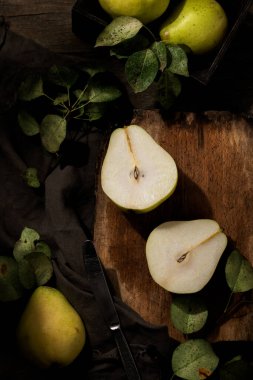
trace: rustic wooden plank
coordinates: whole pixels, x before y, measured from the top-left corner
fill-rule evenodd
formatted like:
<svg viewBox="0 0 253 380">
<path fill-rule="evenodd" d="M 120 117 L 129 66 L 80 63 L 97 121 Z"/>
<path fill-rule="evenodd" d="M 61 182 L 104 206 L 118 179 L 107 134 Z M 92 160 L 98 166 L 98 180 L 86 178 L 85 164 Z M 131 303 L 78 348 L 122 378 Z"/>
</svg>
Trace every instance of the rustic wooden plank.
<svg viewBox="0 0 253 380">
<path fill-rule="evenodd" d="M 32 40 L 45 47 L 57 53 L 74 54 L 86 52 L 88 55 L 90 47 L 89 47 L 72 33 L 72 22 L 71 13 L 75 0 L 59 0 L 51 1 L 47 0 L 43 1 L 37 0 L 0 0 L 0 14 L 3 14 L 12 31 Z"/>
<path fill-rule="evenodd" d="M 98 179 L 97 205 L 95 229 L 95 244 L 114 285 L 122 299 L 151 323 L 168 325 L 170 335 L 177 339 L 184 339 L 172 326 L 169 315 L 171 295 L 153 282 L 148 271 L 145 255 L 145 242 L 152 229 L 162 222 L 169 220 L 184 220 L 202 218 L 213 218 L 223 227 L 225 232 L 247 258 L 253 263 L 252 242 L 253 220 L 253 154 L 252 150 L 253 136 L 252 126 L 246 119 L 226 113 L 186 114 L 179 113 L 169 120 L 164 120 L 158 111 L 137 111 L 132 122 L 143 126 L 161 146 L 165 148 L 174 158 L 179 168 L 179 182 L 176 190 L 170 199 L 149 214 L 127 214 L 118 209 L 103 193 Z M 252 308 L 248 308 L 245 316 L 238 315 L 238 319 L 232 320 L 215 330 L 212 336 L 214 340 L 253 340 L 252 324 L 253 320 Z M 218 310 L 223 291 L 216 287 L 212 300 Z"/>
</svg>

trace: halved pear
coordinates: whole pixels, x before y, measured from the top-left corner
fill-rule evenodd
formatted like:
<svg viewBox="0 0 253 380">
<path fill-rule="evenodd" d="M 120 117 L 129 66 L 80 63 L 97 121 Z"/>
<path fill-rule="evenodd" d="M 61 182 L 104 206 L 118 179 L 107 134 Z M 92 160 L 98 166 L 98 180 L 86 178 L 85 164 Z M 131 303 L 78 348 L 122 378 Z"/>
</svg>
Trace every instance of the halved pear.
<svg viewBox="0 0 253 380">
<path fill-rule="evenodd" d="M 131 125 L 123 128 L 117 128 L 111 135 L 106 154 L 101 169 L 101 186 L 106 195 L 116 204 L 123 209 L 128 210 L 133 210 L 137 212 L 147 212 L 155 208 L 172 195 L 176 187 L 178 177 L 178 173 L 175 161 L 168 152 L 159 145 L 144 128 L 136 125 Z"/>
<path fill-rule="evenodd" d="M 216 221 L 209 219 L 197 219 L 199 220 L 181 221 L 172 221 L 163 223 L 154 229 L 150 234 L 146 243 L 146 254 L 148 266 L 151 275 L 155 282 L 165 289 L 171 292 L 185 294 L 198 292 L 209 282 L 227 245 L 227 238 Z"/>
</svg>

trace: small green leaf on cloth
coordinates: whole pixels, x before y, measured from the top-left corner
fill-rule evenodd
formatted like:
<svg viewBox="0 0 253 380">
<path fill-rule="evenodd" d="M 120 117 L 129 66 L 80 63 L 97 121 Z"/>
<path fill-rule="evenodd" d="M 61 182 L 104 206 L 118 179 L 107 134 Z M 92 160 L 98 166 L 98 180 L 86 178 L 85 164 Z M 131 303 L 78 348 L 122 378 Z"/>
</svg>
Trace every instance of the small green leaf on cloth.
<svg viewBox="0 0 253 380">
<path fill-rule="evenodd" d="M 44 285 L 49 281 L 53 274 L 53 269 L 51 260 L 43 253 L 39 252 L 32 252 L 24 257 L 24 258 L 20 263 L 20 269 L 19 273 L 21 281 L 26 288 L 30 289 L 36 286 Z"/>
<path fill-rule="evenodd" d="M 20 110 L 18 114 L 18 122 L 24 134 L 28 136 L 33 136 L 39 133 L 40 131 L 39 124 L 34 117 L 24 110 Z"/>
<path fill-rule="evenodd" d="M 62 66 L 54 65 L 50 67 L 48 74 L 48 79 L 53 83 L 57 85 L 62 87 L 69 88 L 77 81 L 78 77 L 78 73 L 74 70 L 66 66 Z"/>
<path fill-rule="evenodd" d="M 44 95 L 43 86 L 43 82 L 40 74 L 34 73 L 35 74 L 30 74 L 22 81 L 18 90 L 18 99 L 26 101 L 30 101 Z"/>
<path fill-rule="evenodd" d="M 190 334 L 194 332 L 198 331 L 205 325 L 208 315 L 208 310 L 203 302 L 202 298 L 198 297 L 194 295 L 178 295 L 173 297 L 171 308 L 171 316 L 172 322 L 177 329 L 182 332 L 186 334 Z"/>
<path fill-rule="evenodd" d="M 50 260 L 52 257 L 52 253 L 50 248 L 47 243 L 44 243 L 46 242 L 39 240 L 41 241 L 36 242 L 35 247 L 35 252 L 39 252 L 45 254 Z"/>
<path fill-rule="evenodd" d="M 107 25 L 97 38 L 96 42 L 95 47 L 104 46 L 113 46 L 118 44 L 127 39 L 134 37 L 139 31 L 143 25 L 139 20 L 133 17 L 125 16 L 119 16 L 114 19 L 111 23 Z"/>
<path fill-rule="evenodd" d="M 151 85 L 155 78 L 159 69 L 159 65 L 158 60 L 154 52 L 150 49 L 146 49 L 141 51 L 133 53 L 127 60 L 125 66 L 125 71 L 127 79 L 129 83 L 133 89 L 135 93 L 141 92 L 147 89 Z"/>
<path fill-rule="evenodd" d="M 61 144 L 64 140 L 66 136 L 66 128 L 67 124 L 66 119 L 63 118 L 58 115 L 48 114 L 50 115 L 46 115 L 42 121 L 40 128 L 40 132 L 42 144 L 47 151 L 51 153 L 56 153 L 59 149 Z"/>
<path fill-rule="evenodd" d="M 89 102 L 94 103 L 98 103 L 109 102 L 114 100 L 120 97 L 122 94 L 119 88 L 113 84 L 109 77 L 104 77 L 106 76 L 99 74 L 97 74 L 94 76 L 89 80 L 87 92 L 89 100 Z"/>
<path fill-rule="evenodd" d="M 225 274 L 227 283 L 229 287 L 233 293 L 240 292 L 245 292 L 249 290 L 253 289 L 253 268 L 249 262 L 238 250 L 233 250 L 227 260 L 225 268 Z"/>
<path fill-rule="evenodd" d="M 68 99 L 68 94 L 66 93 L 60 93 L 62 94 L 58 94 L 58 95 L 54 100 L 53 104 L 57 106 L 57 105 L 62 104 L 63 104 L 68 101 L 69 97 Z"/>
<path fill-rule="evenodd" d="M 19 240 L 15 243 L 13 251 L 14 258 L 18 261 L 22 260 L 26 255 L 33 251 L 35 251 L 35 246 L 36 242 L 40 239 L 40 234 L 39 236 L 38 232 L 33 229 L 26 227 L 22 230 L 22 232 Z"/>
<path fill-rule="evenodd" d="M 31 167 L 26 169 L 23 175 L 23 177 L 28 186 L 32 187 L 33 188 L 39 188 L 40 186 L 40 182 L 38 178 L 38 172 L 36 168 Z"/>
<path fill-rule="evenodd" d="M 90 122 L 98 120 L 103 117 L 106 107 L 104 103 L 91 103 L 86 106 L 84 110 L 85 116 Z"/>
<path fill-rule="evenodd" d="M 189 380 L 203 380 L 209 377 L 217 367 L 219 362 L 219 359 L 214 352 L 210 343 L 203 339 L 192 339 L 187 341 L 180 344 L 174 351 L 172 355 L 172 368 L 175 375 L 184 379 Z"/>
<path fill-rule="evenodd" d="M 14 301 L 20 298 L 23 294 L 23 288 L 19 280 L 18 271 L 18 265 L 16 261 L 13 257 L 4 256 L 0 256 L 0 301 L 3 302 Z"/>
</svg>

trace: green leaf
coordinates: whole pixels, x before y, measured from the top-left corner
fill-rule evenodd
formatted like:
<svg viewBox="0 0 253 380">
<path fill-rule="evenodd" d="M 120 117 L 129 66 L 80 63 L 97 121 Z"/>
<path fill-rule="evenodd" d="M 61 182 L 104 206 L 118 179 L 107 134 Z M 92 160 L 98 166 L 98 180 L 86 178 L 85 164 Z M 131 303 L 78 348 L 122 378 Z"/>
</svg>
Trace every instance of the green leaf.
<svg viewBox="0 0 253 380">
<path fill-rule="evenodd" d="M 26 101 L 30 101 L 44 95 L 43 88 L 43 82 L 40 74 L 29 74 L 21 84 L 18 91 L 18 99 Z"/>
<path fill-rule="evenodd" d="M 92 77 L 93 76 L 96 74 L 100 73 L 104 73 L 106 70 L 107 69 L 103 66 L 98 64 L 87 65 L 87 64 L 82 68 L 82 72 L 83 71 L 88 74 L 88 75 Z"/>
<path fill-rule="evenodd" d="M 85 91 L 87 90 L 85 90 L 78 89 L 73 92 L 76 97 L 78 100 L 78 104 L 81 103 L 86 102 L 84 103 L 88 102 L 89 98 L 89 96 L 87 92 Z"/>
<path fill-rule="evenodd" d="M 18 265 L 15 259 L 11 257 L 5 256 L 0 256 L 0 301 L 4 302 L 18 300 L 23 294 L 23 288 L 19 280 L 18 271 Z"/>
<path fill-rule="evenodd" d="M 53 65 L 49 70 L 48 77 L 51 82 L 59 86 L 65 87 L 69 89 L 77 80 L 78 78 L 78 73 L 74 70 L 68 67 L 64 66 Z"/>
<path fill-rule="evenodd" d="M 110 102 L 120 97 L 122 94 L 119 88 L 114 85 L 111 81 L 110 78 L 108 78 L 103 75 L 97 74 L 90 79 L 88 85 L 87 93 L 89 98 L 89 102 L 94 103 Z"/>
<path fill-rule="evenodd" d="M 165 44 L 161 41 L 157 42 L 157 41 L 151 45 L 151 49 L 154 53 L 156 56 L 158 60 L 160 65 L 159 69 L 163 72 L 167 65 L 167 49 Z"/>
<path fill-rule="evenodd" d="M 92 103 L 85 107 L 84 113 L 89 120 L 89 121 L 93 121 L 98 120 L 103 116 L 106 108 L 104 103 Z"/>
<path fill-rule="evenodd" d="M 252 380 L 253 378 L 253 365 L 243 360 L 234 360 L 225 364 L 220 370 L 220 380 Z"/>
<path fill-rule="evenodd" d="M 199 297 L 191 295 L 189 296 L 185 295 L 181 296 L 173 296 L 173 300 L 171 306 L 171 318 L 174 325 L 178 330 L 186 334 L 190 334 L 194 332 L 198 331 L 205 325 L 208 315 L 208 311 L 202 299 Z"/>
<path fill-rule="evenodd" d="M 192 339 L 180 344 L 173 353 L 172 358 L 172 367 L 174 374 L 184 379 L 189 380 L 198 380 L 205 379 L 212 374 L 218 365 L 219 359 L 214 352 L 210 343 L 203 339 Z"/>
<path fill-rule="evenodd" d="M 135 93 L 144 91 L 151 85 L 155 78 L 159 69 L 158 61 L 155 54 L 151 49 L 147 49 L 139 52 L 133 53 L 127 60 L 125 67 L 126 76 L 129 83 L 133 89 Z"/>
<path fill-rule="evenodd" d="M 52 253 L 50 247 L 43 241 L 38 241 L 35 245 L 35 252 L 39 252 L 45 254 L 50 260 L 52 257 Z"/>
<path fill-rule="evenodd" d="M 131 17 L 125 16 L 121 16 L 115 18 L 111 23 L 107 25 L 97 38 L 96 42 L 95 47 L 104 46 L 113 46 L 118 44 L 127 39 L 134 37 L 139 31 L 143 25 L 138 19 Z"/>
<path fill-rule="evenodd" d="M 39 286 L 44 285 L 49 281 L 53 274 L 53 267 L 51 261 L 44 253 L 38 252 L 33 252 L 24 257 L 23 261 L 20 266 L 20 278 L 23 284 L 29 289 L 35 286 Z"/>
<path fill-rule="evenodd" d="M 59 149 L 61 144 L 64 140 L 66 136 L 66 129 L 67 125 L 66 120 L 58 115 L 55 115 L 51 114 L 46 116 L 43 118 L 40 129 L 41 139 L 43 145 L 48 152 L 52 153 L 56 153 Z"/>
<path fill-rule="evenodd" d="M 62 104 L 63 104 L 68 101 L 69 98 L 67 93 L 61 93 L 63 94 L 59 94 L 54 100 L 53 104 L 57 106 L 57 105 Z"/>
<path fill-rule="evenodd" d="M 162 107 L 167 110 L 174 104 L 175 100 L 179 95 L 181 92 L 181 83 L 177 76 L 170 72 L 169 69 L 165 69 L 160 78 L 158 84 L 158 99 Z"/>
<path fill-rule="evenodd" d="M 253 268 L 247 259 L 241 255 L 241 254 L 238 250 L 234 250 L 230 255 L 227 260 L 225 268 L 225 274 L 227 283 L 232 292 L 236 293 L 237 292 L 244 292 L 253 289 Z"/>
<path fill-rule="evenodd" d="M 39 125 L 35 118 L 32 116 L 27 112 L 23 110 L 21 110 L 18 114 L 18 122 L 24 134 L 25 134 L 28 136 L 33 136 L 39 133 L 40 129 L 39 130 Z"/>
<path fill-rule="evenodd" d="M 40 186 L 40 182 L 38 178 L 38 172 L 36 168 L 33 168 L 31 167 L 26 169 L 23 175 L 23 177 L 28 186 L 35 188 L 39 188 Z"/>
<path fill-rule="evenodd" d="M 146 49 L 149 45 L 149 41 L 145 36 L 139 35 L 137 35 L 132 38 L 124 41 L 117 45 L 112 48 L 111 47 L 110 54 L 111 56 L 115 56 L 120 59 L 125 59 L 135 52 Z"/>
<path fill-rule="evenodd" d="M 188 65 L 188 59 L 187 54 L 186 54 L 184 49 L 178 45 L 167 44 L 167 48 L 171 56 L 171 61 L 169 66 L 169 70 L 175 74 L 188 77 L 189 76 Z"/>
<path fill-rule="evenodd" d="M 22 232 L 19 240 L 15 243 L 14 247 L 13 254 L 16 260 L 19 261 L 23 259 L 26 255 L 35 250 L 35 244 L 40 238 L 40 234 L 39 236 L 38 232 L 33 229 L 26 227 L 25 227 Z"/>
</svg>

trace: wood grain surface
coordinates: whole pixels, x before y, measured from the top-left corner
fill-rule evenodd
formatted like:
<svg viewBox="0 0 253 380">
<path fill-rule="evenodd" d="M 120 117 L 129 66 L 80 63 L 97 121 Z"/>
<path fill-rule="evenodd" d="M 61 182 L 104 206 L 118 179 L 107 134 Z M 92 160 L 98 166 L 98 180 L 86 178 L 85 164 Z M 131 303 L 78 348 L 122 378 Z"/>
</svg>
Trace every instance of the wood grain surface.
<svg viewBox="0 0 253 380">
<path fill-rule="evenodd" d="M 98 179 L 97 203 L 95 233 L 95 243 L 103 263 L 119 296 L 145 319 L 151 323 L 168 325 L 170 335 L 179 340 L 185 339 L 171 324 L 169 312 L 171 300 L 170 294 L 153 282 L 148 270 L 145 254 L 145 242 L 151 230 L 164 221 L 173 220 L 186 220 L 202 218 L 211 218 L 216 220 L 230 239 L 229 247 L 236 247 L 253 263 L 253 254 L 252 250 L 253 238 L 253 132 L 252 125 L 245 118 L 222 112 L 211 112 L 203 114 L 187 113 L 178 113 L 165 120 L 157 110 L 137 110 L 132 122 L 145 128 L 159 144 L 173 156 L 177 164 L 179 172 L 179 180 L 175 193 L 166 201 L 156 209 L 146 214 L 128 214 L 123 212 L 112 203 L 102 191 Z M 253 307 L 243 308 L 227 322 L 213 329 L 209 339 L 215 340 L 253 340 Z M 217 282 L 214 281 L 210 302 L 217 306 L 217 312 L 229 294 L 224 294 L 223 289 L 217 277 Z"/>
</svg>

